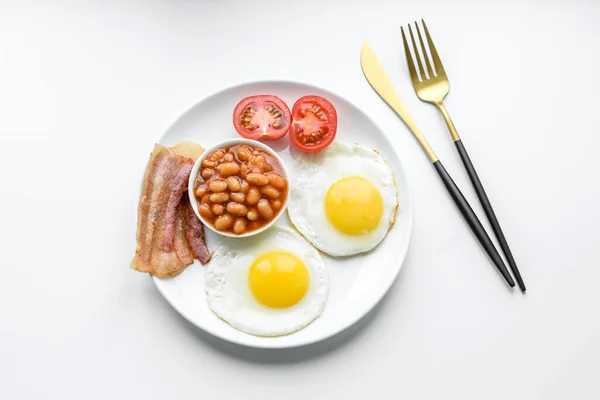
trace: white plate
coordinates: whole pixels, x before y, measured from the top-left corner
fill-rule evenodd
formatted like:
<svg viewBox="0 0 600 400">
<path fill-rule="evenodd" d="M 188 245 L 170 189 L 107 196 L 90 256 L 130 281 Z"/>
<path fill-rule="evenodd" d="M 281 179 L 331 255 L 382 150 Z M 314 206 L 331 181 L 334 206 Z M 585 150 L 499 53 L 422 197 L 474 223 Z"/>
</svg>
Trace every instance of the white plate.
<svg viewBox="0 0 600 400">
<path fill-rule="evenodd" d="M 337 259 L 323 255 L 329 273 L 330 292 L 324 313 L 306 328 L 290 335 L 272 338 L 256 337 L 234 329 L 211 312 L 207 305 L 204 287 L 204 267 L 197 262 L 175 277 L 167 279 L 153 278 L 157 288 L 169 303 L 184 317 L 196 326 L 217 337 L 241 345 L 263 348 L 286 348 L 306 345 L 331 337 L 352 325 L 372 309 L 381 299 L 391 286 L 398 274 L 407 252 L 412 229 L 413 215 L 413 206 L 406 179 L 398 156 L 382 130 L 360 109 L 343 98 L 325 90 L 306 84 L 283 81 L 266 81 L 249 83 L 228 88 L 203 100 L 190 109 L 173 124 L 159 141 L 163 145 L 170 146 L 184 140 L 196 141 L 207 148 L 216 142 L 237 136 L 232 124 L 232 113 L 237 103 L 244 97 L 259 94 L 271 94 L 280 97 L 291 107 L 297 99 L 305 95 L 320 95 L 330 100 L 336 108 L 338 115 L 338 129 L 336 140 L 355 142 L 377 149 L 394 171 L 399 197 L 399 209 L 396 222 L 383 242 L 371 252 L 362 255 Z M 280 154 L 286 165 L 291 166 L 297 151 L 290 151 L 287 138 L 266 143 Z M 221 237 L 205 228 L 206 239 L 209 250 L 213 250 Z M 277 224 L 292 226 L 285 214 Z"/>
</svg>

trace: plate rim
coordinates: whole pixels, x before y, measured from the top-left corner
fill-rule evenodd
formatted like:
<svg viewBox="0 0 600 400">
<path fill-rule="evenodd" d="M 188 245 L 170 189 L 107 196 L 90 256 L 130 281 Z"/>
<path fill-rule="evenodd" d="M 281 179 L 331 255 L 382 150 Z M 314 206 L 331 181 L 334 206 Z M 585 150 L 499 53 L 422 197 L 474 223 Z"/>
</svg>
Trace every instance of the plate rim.
<svg viewBox="0 0 600 400">
<path fill-rule="evenodd" d="M 233 338 L 225 337 L 212 329 L 200 326 L 181 309 L 171 302 L 159 283 L 161 279 L 157 277 L 150 275 L 154 285 L 167 303 L 182 317 L 195 327 L 223 341 L 250 348 L 267 349 L 283 349 L 296 348 L 311 345 L 329 339 L 350 328 L 374 310 L 375 308 L 389 292 L 391 288 L 397 280 L 406 259 L 412 239 L 414 219 L 414 200 L 403 164 L 393 144 L 389 139 L 386 131 L 360 107 L 352 101 L 336 92 L 317 85 L 299 80 L 285 79 L 267 79 L 263 80 L 253 80 L 239 82 L 210 93 L 194 103 L 175 119 L 163 132 L 156 142 L 161 143 L 169 131 L 202 103 L 213 97 L 238 88 L 262 84 L 266 85 L 289 84 L 308 86 L 342 99 L 360 112 L 376 126 L 397 156 L 401 172 L 406 182 L 406 195 L 409 200 L 410 210 L 408 214 L 408 238 L 402 253 L 402 258 L 398 261 L 399 265 L 394 275 L 380 295 L 371 305 L 347 324 L 333 330 L 326 335 L 320 336 L 304 342 L 278 344 L 278 342 L 271 342 L 267 339 L 262 343 L 250 343 Z"/>
</svg>

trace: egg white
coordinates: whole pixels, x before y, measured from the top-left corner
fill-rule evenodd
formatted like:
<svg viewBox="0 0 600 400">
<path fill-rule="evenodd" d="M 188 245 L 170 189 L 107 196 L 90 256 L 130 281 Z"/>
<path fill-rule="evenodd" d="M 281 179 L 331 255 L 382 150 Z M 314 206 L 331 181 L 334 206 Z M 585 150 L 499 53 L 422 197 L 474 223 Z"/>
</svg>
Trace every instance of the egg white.
<svg viewBox="0 0 600 400">
<path fill-rule="evenodd" d="M 292 170 L 288 208 L 288 213 L 291 221 L 299 232 L 318 249 L 333 256 L 347 256 L 365 252 L 371 250 L 383 240 L 394 222 L 398 206 L 398 195 L 392 170 L 381 156 L 374 150 L 358 144 L 335 141 L 323 151 L 315 153 L 306 153 L 301 155 Z M 372 231 L 362 235 L 347 235 L 337 230 L 328 219 L 325 210 L 325 198 L 330 187 L 339 180 L 353 176 L 361 177 L 369 181 L 379 190 L 383 203 L 383 214 L 377 227 Z"/>
<path fill-rule="evenodd" d="M 324 310 L 329 290 L 327 271 L 320 255 L 301 235 L 289 228 L 274 226 L 265 232 L 255 236 L 244 238 L 225 238 L 216 248 L 206 271 L 205 287 L 208 304 L 213 312 L 236 329 L 256 336 L 279 336 L 289 334 L 304 328 L 320 315 Z M 302 299 L 296 304 L 290 307 L 279 309 L 266 307 L 256 300 L 250 290 L 248 282 L 249 270 L 254 260 L 265 253 L 279 250 L 286 251 L 298 257 L 307 268 L 310 281 L 308 290 Z"/>
</svg>

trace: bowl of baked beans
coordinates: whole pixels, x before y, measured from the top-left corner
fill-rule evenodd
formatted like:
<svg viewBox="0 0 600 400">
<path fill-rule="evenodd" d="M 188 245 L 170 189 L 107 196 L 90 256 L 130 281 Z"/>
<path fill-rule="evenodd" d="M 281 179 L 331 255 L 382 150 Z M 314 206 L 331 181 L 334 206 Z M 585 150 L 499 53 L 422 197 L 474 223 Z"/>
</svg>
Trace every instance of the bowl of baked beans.
<svg viewBox="0 0 600 400">
<path fill-rule="evenodd" d="M 196 215 L 208 228 L 222 235 L 232 237 L 247 237 L 263 232 L 271 226 L 285 210 L 289 189 L 288 175 L 282 160 L 271 148 L 257 141 L 239 138 L 221 142 L 207 149 L 196 162 L 191 173 L 188 188 L 189 198 Z"/>
</svg>

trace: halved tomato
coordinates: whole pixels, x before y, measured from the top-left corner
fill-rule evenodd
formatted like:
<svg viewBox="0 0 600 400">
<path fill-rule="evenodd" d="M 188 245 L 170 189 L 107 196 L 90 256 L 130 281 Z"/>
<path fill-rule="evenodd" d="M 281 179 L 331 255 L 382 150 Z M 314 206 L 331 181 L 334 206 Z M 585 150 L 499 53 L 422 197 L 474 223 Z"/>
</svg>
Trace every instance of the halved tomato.
<svg viewBox="0 0 600 400">
<path fill-rule="evenodd" d="M 327 100 L 319 96 L 304 96 L 296 101 L 292 109 L 292 123 L 289 134 L 291 142 L 296 148 L 304 152 L 314 152 L 322 150 L 330 144 L 334 139 L 337 129 L 337 114 L 333 105 Z"/>
<path fill-rule="evenodd" d="M 236 130 L 241 136 L 250 139 L 262 141 L 281 138 L 287 133 L 290 127 L 291 118 L 291 114 L 287 105 L 278 97 L 270 95 L 258 95 L 245 98 L 239 102 L 234 111 L 233 116 L 233 123 Z"/>
</svg>

